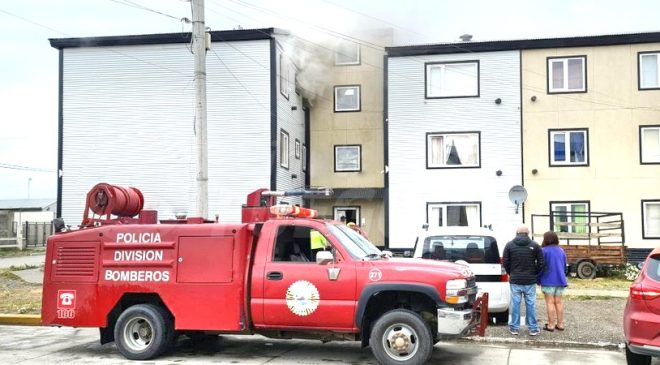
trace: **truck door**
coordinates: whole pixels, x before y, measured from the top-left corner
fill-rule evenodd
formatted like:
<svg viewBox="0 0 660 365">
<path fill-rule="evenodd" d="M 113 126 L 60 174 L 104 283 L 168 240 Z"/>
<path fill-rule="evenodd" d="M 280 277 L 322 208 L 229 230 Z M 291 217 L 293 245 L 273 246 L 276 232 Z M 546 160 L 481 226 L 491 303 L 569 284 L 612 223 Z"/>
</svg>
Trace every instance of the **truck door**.
<svg viewBox="0 0 660 365">
<path fill-rule="evenodd" d="M 336 329 L 334 330 L 351 330 L 354 326 L 354 319 L 356 299 L 356 270 L 354 262 L 342 256 L 341 250 L 335 249 L 336 263 L 317 264 L 314 257 L 316 253 L 312 241 L 319 238 L 310 239 L 310 236 L 321 234 L 327 243 L 326 250 L 333 250 L 333 244 L 328 235 L 322 233 L 323 228 L 314 229 L 309 222 L 284 222 L 277 229 L 273 244 L 272 257 L 265 262 L 264 281 L 264 324 L 270 327 Z"/>
</svg>

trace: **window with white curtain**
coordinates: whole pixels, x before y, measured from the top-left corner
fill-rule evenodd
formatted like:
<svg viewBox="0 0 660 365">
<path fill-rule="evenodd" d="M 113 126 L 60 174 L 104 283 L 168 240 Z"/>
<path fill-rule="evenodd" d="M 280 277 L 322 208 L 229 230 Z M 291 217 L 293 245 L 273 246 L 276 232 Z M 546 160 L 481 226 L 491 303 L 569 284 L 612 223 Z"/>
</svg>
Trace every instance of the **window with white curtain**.
<svg viewBox="0 0 660 365">
<path fill-rule="evenodd" d="M 645 52 L 643 53 L 639 52 L 639 67 L 638 71 L 639 75 L 639 89 L 655 89 L 660 88 L 660 64 L 659 60 L 660 56 L 660 52 Z"/>
<path fill-rule="evenodd" d="M 479 61 L 470 61 L 466 62 L 438 63 L 426 63 L 426 98 L 466 97 L 474 97 L 479 96 Z"/>
<path fill-rule="evenodd" d="M 472 226 L 477 227 L 481 226 L 480 211 L 481 204 L 477 202 L 471 203 L 427 203 L 427 214 L 429 227 L 463 226 Z"/>
<path fill-rule="evenodd" d="M 589 220 L 588 215 L 590 211 L 590 204 L 587 202 L 558 202 L 554 203 L 551 203 L 551 213 L 554 226 L 553 230 L 556 232 L 577 233 L 588 233 L 588 226 Z"/>
<path fill-rule="evenodd" d="M 660 163 L 660 126 L 640 126 L 640 135 L 641 163 L 648 163 L 652 164 L 656 163 Z"/>
<path fill-rule="evenodd" d="M 550 166 L 581 165 L 588 165 L 588 134 L 586 129 L 581 130 L 549 130 L 550 157 Z"/>
<path fill-rule="evenodd" d="M 445 168 L 468 167 L 480 167 L 480 132 L 455 132 L 435 133 L 427 133 L 427 168 Z"/>
<path fill-rule="evenodd" d="M 342 42 L 336 47 L 335 56 L 335 65 L 339 66 L 356 65 L 360 65 L 360 46 L 358 43 L 350 42 Z"/>
<path fill-rule="evenodd" d="M 642 200 L 643 222 L 643 238 L 660 238 L 660 200 Z"/>
<path fill-rule="evenodd" d="M 285 56 L 282 52 L 280 55 L 279 81 L 280 79 L 280 92 L 285 98 L 289 99 L 290 81 L 290 75 L 289 64 L 285 57 Z"/>
<path fill-rule="evenodd" d="M 586 92 L 586 56 L 580 56 L 578 57 L 554 58 L 548 58 L 548 89 L 549 93 Z"/>
<path fill-rule="evenodd" d="M 280 166 L 287 169 L 289 168 L 289 154 L 290 156 L 289 135 L 283 128 L 280 132 L 280 147 L 279 152 L 280 162 Z"/>
<path fill-rule="evenodd" d="M 360 101 L 360 85 L 348 85 L 346 86 L 335 86 L 334 90 L 335 92 L 335 112 L 349 112 L 360 111 L 361 106 Z"/>
</svg>

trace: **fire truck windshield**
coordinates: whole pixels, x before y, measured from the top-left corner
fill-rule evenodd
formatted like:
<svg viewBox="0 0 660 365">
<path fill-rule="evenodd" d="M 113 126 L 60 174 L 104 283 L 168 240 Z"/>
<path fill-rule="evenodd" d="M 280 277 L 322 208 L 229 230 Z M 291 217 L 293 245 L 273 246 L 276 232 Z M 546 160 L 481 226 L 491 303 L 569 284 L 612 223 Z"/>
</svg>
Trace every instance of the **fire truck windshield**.
<svg viewBox="0 0 660 365">
<path fill-rule="evenodd" d="M 354 259 L 359 259 L 361 260 L 367 257 L 372 258 L 380 258 L 381 254 L 380 250 L 364 237 L 352 229 L 342 224 L 326 224 L 329 230 L 342 244 Z"/>
</svg>

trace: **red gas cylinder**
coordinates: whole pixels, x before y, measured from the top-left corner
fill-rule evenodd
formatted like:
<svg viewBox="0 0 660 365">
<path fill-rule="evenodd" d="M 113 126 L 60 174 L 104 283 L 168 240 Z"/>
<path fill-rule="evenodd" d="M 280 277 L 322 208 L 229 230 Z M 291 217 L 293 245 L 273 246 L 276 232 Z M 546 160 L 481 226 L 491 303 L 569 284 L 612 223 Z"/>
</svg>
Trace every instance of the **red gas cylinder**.
<svg viewBox="0 0 660 365">
<path fill-rule="evenodd" d="M 95 213 L 99 215 L 114 215 L 118 217 L 132 217 L 140 213 L 144 204 L 144 197 L 139 189 L 132 187 L 124 187 L 103 183 L 99 183 L 92 188 L 87 195 L 87 206 Z"/>
</svg>

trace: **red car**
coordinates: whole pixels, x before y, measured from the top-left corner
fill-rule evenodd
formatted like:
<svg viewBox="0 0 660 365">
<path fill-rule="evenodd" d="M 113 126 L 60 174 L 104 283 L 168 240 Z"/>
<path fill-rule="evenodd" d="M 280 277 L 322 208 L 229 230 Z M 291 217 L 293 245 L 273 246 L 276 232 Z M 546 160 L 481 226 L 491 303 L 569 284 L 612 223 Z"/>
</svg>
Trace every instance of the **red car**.
<svg viewBox="0 0 660 365">
<path fill-rule="evenodd" d="M 651 357 L 660 357 L 660 246 L 650 253 L 638 277 L 630 288 L 630 294 L 624 312 L 624 332 L 626 344 L 626 358 L 629 365 L 651 364 Z"/>
</svg>

